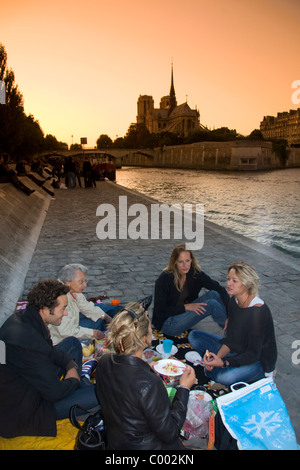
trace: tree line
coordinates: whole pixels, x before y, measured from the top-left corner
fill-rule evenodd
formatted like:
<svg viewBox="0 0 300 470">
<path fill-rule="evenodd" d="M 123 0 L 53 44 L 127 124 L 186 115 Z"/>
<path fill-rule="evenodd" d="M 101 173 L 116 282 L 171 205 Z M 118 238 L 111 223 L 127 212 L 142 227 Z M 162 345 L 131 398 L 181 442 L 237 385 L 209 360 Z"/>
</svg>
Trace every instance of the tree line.
<svg viewBox="0 0 300 470">
<path fill-rule="evenodd" d="M 39 123 L 32 114 L 26 115 L 24 108 L 24 102 L 23 97 L 15 81 L 15 75 L 12 69 L 7 66 L 7 54 L 4 45 L 0 42 L 0 81 L 4 82 L 5 92 L 5 103 L 0 104 L 0 154 L 7 153 L 16 161 L 19 157 L 28 158 L 37 153 L 47 150 L 58 150 L 63 148 L 67 148 L 67 144 L 57 141 L 56 137 L 49 134 L 45 136 L 41 128 Z"/>
<path fill-rule="evenodd" d="M 222 127 L 214 130 L 204 129 L 200 129 L 192 133 L 185 137 L 169 132 L 150 133 L 144 124 L 131 124 L 125 137 L 118 137 L 113 141 L 108 135 L 104 134 L 100 135 L 96 142 L 97 148 L 101 149 L 106 148 L 150 148 L 161 147 L 171 145 L 177 145 L 190 144 L 195 142 L 210 141 L 223 141 L 246 140 L 264 140 L 263 136 L 260 130 L 257 129 L 251 132 L 250 136 L 244 136 L 226 127 Z"/>
</svg>

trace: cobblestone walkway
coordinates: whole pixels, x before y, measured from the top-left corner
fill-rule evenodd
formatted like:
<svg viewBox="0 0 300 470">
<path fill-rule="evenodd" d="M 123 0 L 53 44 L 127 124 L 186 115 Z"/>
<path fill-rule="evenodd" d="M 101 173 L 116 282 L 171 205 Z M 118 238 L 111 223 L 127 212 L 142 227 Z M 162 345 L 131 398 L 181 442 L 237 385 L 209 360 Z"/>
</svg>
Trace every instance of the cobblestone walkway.
<svg viewBox="0 0 300 470">
<path fill-rule="evenodd" d="M 96 233 L 96 227 L 101 218 L 96 216 L 96 209 L 101 204 L 112 204 L 116 209 L 118 225 L 119 196 L 127 196 L 127 206 L 137 203 L 144 204 L 150 212 L 151 199 L 110 182 L 97 182 L 97 188 L 65 190 L 56 190 L 55 198 L 51 202 L 24 284 L 23 299 L 34 283 L 44 278 L 56 277 L 61 267 L 67 263 L 82 263 L 88 267 L 88 286 L 85 293 L 87 297 L 94 296 L 107 292 L 110 298 L 118 298 L 123 303 L 140 298 L 153 292 L 155 279 L 166 265 L 173 247 L 179 240 L 112 239 L 100 240 Z M 300 342 L 300 291 L 299 287 L 300 267 L 296 260 L 210 223 L 205 223 L 205 237 L 203 249 L 194 252 L 203 270 L 226 287 L 226 270 L 232 261 L 245 260 L 254 266 L 259 273 L 261 284 L 260 295 L 270 307 L 274 319 L 279 353 L 278 357 L 276 383 L 287 407 L 297 435 L 298 442 L 300 442 L 300 364 L 296 363 L 300 356 L 293 347 L 296 341 Z M 205 328 L 211 328 L 207 322 Z"/>
</svg>

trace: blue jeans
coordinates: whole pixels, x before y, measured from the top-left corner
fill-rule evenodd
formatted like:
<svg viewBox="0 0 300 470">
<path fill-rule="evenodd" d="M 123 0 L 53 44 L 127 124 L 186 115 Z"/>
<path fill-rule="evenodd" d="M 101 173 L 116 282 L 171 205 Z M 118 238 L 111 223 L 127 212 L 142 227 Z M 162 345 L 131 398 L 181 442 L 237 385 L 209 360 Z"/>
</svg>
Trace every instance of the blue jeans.
<svg viewBox="0 0 300 470">
<path fill-rule="evenodd" d="M 212 290 L 197 298 L 191 303 L 206 303 L 205 309 L 205 313 L 199 315 L 192 311 L 185 311 L 184 313 L 167 318 L 163 324 L 162 330 L 165 335 L 176 336 L 181 334 L 192 327 L 200 321 L 210 315 L 212 316 L 213 320 L 217 322 L 222 328 L 224 328 L 227 315 L 225 307 L 218 292 Z"/>
<path fill-rule="evenodd" d="M 106 327 L 106 323 L 103 319 L 99 318 L 99 319 L 95 321 L 87 317 L 80 312 L 79 317 L 79 325 L 83 327 L 94 329 L 94 330 L 105 331 Z M 95 306 L 99 307 L 108 315 L 112 317 L 122 308 L 120 305 L 116 306 L 113 306 L 109 304 L 100 304 L 100 305 L 96 303 Z"/>
<path fill-rule="evenodd" d="M 81 378 L 80 384 L 80 388 L 64 398 L 54 403 L 54 405 L 56 416 L 56 420 L 65 419 L 69 417 L 69 411 L 72 405 L 76 404 L 87 410 L 100 405 L 95 390 L 95 385 L 85 378 Z M 78 366 L 78 370 L 79 377 L 81 376 L 82 358 L 82 347 L 80 341 L 74 337 L 68 337 L 61 342 L 55 347 L 72 355 L 72 357 Z M 61 368 L 58 368 L 58 376 L 60 377 L 67 372 Z"/>
<path fill-rule="evenodd" d="M 265 377 L 265 375 L 261 363 L 258 361 L 251 364 L 238 367 L 230 367 L 224 368 L 216 367 L 210 372 L 205 369 L 205 375 L 209 378 L 228 387 L 233 384 L 240 381 L 248 383 L 254 382 Z M 220 341 L 223 337 L 214 334 L 203 332 L 198 330 L 194 330 L 190 332 L 188 339 L 191 345 L 202 357 L 207 349 L 211 352 L 217 354 L 221 346 Z M 232 357 L 236 355 L 235 353 L 229 353 L 224 359 Z"/>
<path fill-rule="evenodd" d="M 75 188 L 76 186 L 76 176 L 74 172 L 68 172 L 68 184 L 69 188 Z"/>
</svg>

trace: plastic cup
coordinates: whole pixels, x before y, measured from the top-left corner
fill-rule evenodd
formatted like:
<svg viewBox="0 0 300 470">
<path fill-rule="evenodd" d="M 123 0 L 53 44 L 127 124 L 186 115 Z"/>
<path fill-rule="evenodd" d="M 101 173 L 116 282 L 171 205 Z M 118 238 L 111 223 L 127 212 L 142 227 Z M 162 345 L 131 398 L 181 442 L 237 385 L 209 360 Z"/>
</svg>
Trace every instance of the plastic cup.
<svg viewBox="0 0 300 470">
<path fill-rule="evenodd" d="M 172 347 L 173 345 L 173 341 L 169 339 L 165 339 L 164 341 L 163 339 L 163 349 L 165 354 L 170 354 L 171 352 Z"/>
</svg>

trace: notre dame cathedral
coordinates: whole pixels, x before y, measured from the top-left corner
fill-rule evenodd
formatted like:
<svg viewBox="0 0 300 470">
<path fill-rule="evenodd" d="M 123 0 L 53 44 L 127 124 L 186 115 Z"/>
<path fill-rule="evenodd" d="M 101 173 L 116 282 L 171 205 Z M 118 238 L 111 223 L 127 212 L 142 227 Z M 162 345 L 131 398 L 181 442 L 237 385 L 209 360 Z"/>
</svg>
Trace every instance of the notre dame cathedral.
<svg viewBox="0 0 300 470">
<path fill-rule="evenodd" d="M 203 127 L 200 123 L 200 115 L 198 109 L 192 110 L 187 102 L 177 105 L 177 103 L 174 86 L 173 73 L 173 65 L 171 71 L 171 81 L 170 94 L 161 98 L 160 104 L 160 108 L 154 108 L 154 101 L 152 96 L 146 95 L 140 95 L 137 104 L 137 124 L 143 124 L 146 126 L 150 133 L 171 132 L 180 136 L 185 137 Z"/>
</svg>

